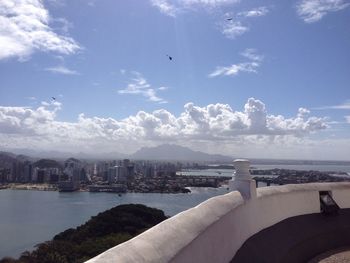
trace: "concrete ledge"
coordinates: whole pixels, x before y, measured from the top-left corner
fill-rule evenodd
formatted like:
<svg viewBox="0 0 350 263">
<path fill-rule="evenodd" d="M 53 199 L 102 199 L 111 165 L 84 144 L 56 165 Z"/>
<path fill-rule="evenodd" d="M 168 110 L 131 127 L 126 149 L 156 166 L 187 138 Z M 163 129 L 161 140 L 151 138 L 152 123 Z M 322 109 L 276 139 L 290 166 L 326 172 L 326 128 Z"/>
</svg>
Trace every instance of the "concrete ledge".
<svg viewBox="0 0 350 263">
<path fill-rule="evenodd" d="M 136 237 L 109 250 L 86 262 L 92 263 L 99 262 L 169 262 L 175 258 L 180 252 L 211 225 L 222 218 L 227 213 L 243 203 L 243 199 L 239 192 L 232 192 L 225 195 L 212 198 L 204 202 L 193 208 L 178 214 L 148 230 Z"/>
<path fill-rule="evenodd" d="M 246 241 L 260 231 L 276 224 L 288 218 L 310 214 L 316 214 L 320 212 L 319 191 L 332 191 L 333 197 L 341 208 L 350 208 L 350 183 L 316 183 L 267 187 L 257 189 L 257 197 L 244 200 L 240 193 L 235 191 L 228 194 L 212 198 L 159 224 L 136 237 L 109 250 L 86 262 L 93 263 L 118 262 L 208 262 L 229 262 Z"/>
</svg>

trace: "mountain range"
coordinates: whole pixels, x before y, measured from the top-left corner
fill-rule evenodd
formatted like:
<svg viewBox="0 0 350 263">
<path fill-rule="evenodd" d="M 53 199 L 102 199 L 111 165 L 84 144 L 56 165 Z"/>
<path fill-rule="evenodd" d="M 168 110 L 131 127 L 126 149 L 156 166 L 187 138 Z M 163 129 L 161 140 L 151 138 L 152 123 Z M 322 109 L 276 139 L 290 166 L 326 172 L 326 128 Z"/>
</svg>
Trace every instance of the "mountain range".
<svg viewBox="0 0 350 263">
<path fill-rule="evenodd" d="M 121 159 L 128 158 L 134 160 L 152 160 L 175 161 L 198 161 L 202 162 L 206 161 L 213 162 L 232 162 L 233 158 L 224 155 L 203 153 L 199 151 L 194 151 L 189 148 L 172 144 L 165 144 L 154 147 L 144 147 L 132 154 L 128 155 L 115 152 L 101 154 L 73 153 L 54 151 L 41 152 L 25 149 L 18 149 L 12 152 L 14 153 L 4 152 L 0 152 L 0 162 L 1 165 L 1 159 L 8 161 L 17 159 L 18 160 L 28 160 L 30 155 L 34 159 L 47 158 L 59 160 L 63 160 L 70 157 L 75 157 L 81 160 L 86 159 L 106 160 L 111 159 Z M 20 155 L 20 154 L 25 154 L 28 156 Z"/>
<path fill-rule="evenodd" d="M 223 162 L 231 162 L 234 158 L 218 154 L 211 154 L 205 153 L 198 151 L 194 151 L 186 147 L 176 145 L 172 144 L 164 144 L 154 147 L 144 147 L 139 150 L 133 154 L 128 157 L 136 160 L 161 160 L 190 161 L 200 161 Z"/>
</svg>

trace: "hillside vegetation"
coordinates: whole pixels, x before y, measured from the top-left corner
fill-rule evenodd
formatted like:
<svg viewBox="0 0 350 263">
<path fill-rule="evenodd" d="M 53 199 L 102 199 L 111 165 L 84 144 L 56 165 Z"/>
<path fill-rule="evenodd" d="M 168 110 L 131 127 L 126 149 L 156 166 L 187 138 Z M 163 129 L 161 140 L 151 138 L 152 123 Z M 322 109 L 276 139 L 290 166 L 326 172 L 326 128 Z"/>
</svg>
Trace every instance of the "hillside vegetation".
<svg viewBox="0 0 350 263">
<path fill-rule="evenodd" d="M 74 229 L 69 229 L 56 235 L 52 240 L 37 245 L 35 250 L 31 252 L 25 251 L 19 259 L 3 258 L 0 263 L 72 263 L 83 262 L 97 255 L 110 248 L 128 240 L 149 228 L 159 223 L 167 218 L 161 210 L 138 204 L 131 204 L 127 205 L 121 205 L 108 210 L 93 217 L 84 224 Z"/>
</svg>

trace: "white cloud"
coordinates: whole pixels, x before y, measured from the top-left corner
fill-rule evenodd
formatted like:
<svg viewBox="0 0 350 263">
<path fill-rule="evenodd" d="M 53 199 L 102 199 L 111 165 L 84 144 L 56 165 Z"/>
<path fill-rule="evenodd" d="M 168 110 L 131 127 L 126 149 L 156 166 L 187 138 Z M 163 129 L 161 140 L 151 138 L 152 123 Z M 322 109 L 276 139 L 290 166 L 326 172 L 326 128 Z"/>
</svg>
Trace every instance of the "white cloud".
<svg viewBox="0 0 350 263">
<path fill-rule="evenodd" d="M 267 7 L 263 6 L 261 7 L 255 8 L 248 11 L 239 12 L 238 15 L 238 16 L 251 17 L 256 17 L 265 16 L 269 11 L 269 9 Z"/>
<path fill-rule="evenodd" d="M 300 109 L 295 117 L 286 118 L 285 116 L 268 114 L 265 104 L 259 100 L 250 97 L 241 112 L 233 110 L 230 105 L 218 103 L 200 107 L 191 102 L 184 105 L 184 111 L 177 116 L 164 109 L 156 110 L 150 113 L 140 111 L 135 115 L 119 120 L 111 118 L 90 117 L 80 114 L 75 122 L 65 122 L 57 120 L 57 113 L 61 108 L 61 103 L 54 101 L 50 103 L 43 102 L 41 106 L 35 109 L 23 107 L 0 107 L 0 142 L 7 142 L 11 145 L 22 148 L 34 145 L 43 149 L 53 149 L 57 147 L 63 150 L 69 150 L 76 151 L 76 149 L 90 151 L 109 151 L 117 148 L 121 151 L 129 152 L 143 146 L 166 142 L 195 144 L 199 141 L 201 145 L 215 144 L 215 149 L 229 145 L 254 145 L 258 148 L 262 144 L 275 144 L 280 145 L 297 142 L 314 133 L 328 128 L 325 118 L 309 117 L 306 109 Z"/>
<path fill-rule="evenodd" d="M 150 101 L 155 102 L 162 104 L 167 103 L 167 101 L 162 98 L 160 98 L 157 94 L 156 89 L 152 88 L 151 86 L 143 76 L 138 72 L 132 72 L 135 76 L 127 86 L 126 88 L 118 90 L 119 95 L 120 94 L 124 94 L 141 95 L 145 97 Z M 159 90 L 163 90 L 164 86 L 157 89 Z"/>
<path fill-rule="evenodd" d="M 161 86 L 163 87 L 159 87 L 158 90 L 165 91 L 163 90 L 168 90 L 169 88 L 170 87 Z"/>
<path fill-rule="evenodd" d="M 346 122 L 350 124 L 350 114 L 349 116 L 345 116 Z"/>
<path fill-rule="evenodd" d="M 311 23 L 316 22 L 320 20 L 326 15 L 331 12 L 334 12 L 339 11 L 346 8 L 350 5 L 350 3 L 347 2 L 343 0 L 301 0 L 297 5 L 297 13 L 300 17 L 302 19 L 307 23 Z"/>
<path fill-rule="evenodd" d="M 168 0 L 151 0 L 152 5 L 158 8 L 160 12 L 161 12 L 169 16 L 175 17 L 178 11 L 178 8 L 171 4 L 170 4 Z"/>
<path fill-rule="evenodd" d="M 249 31 L 249 28 L 241 23 L 240 21 L 234 21 L 232 20 L 222 24 L 222 34 L 224 34 L 227 38 L 234 39 L 238 36 L 239 36 L 243 34 L 248 31 Z"/>
<path fill-rule="evenodd" d="M 45 70 L 50 72 L 55 73 L 67 75 L 78 75 L 80 74 L 76 71 L 69 69 L 64 66 L 58 66 L 54 67 L 46 68 Z"/>
<path fill-rule="evenodd" d="M 231 6 L 235 4 L 240 2 L 240 0 L 171 0 L 150 0 L 151 4 L 157 8 L 158 8 L 160 12 L 166 15 L 173 17 L 192 11 L 206 11 L 212 15 L 217 15 L 217 11 L 220 7 Z M 244 19 L 254 17 L 265 16 L 269 11 L 268 7 L 262 6 L 248 11 L 240 12 L 234 18 L 232 13 L 226 13 L 224 19 L 221 17 L 220 21 L 217 23 L 220 30 L 224 36 L 228 38 L 233 39 L 249 31 L 250 29 L 247 25 L 242 23 Z"/>
<path fill-rule="evenodd" d="M 252 48 L 248 48 L 244 50 L 241 54 L 242 56 L 247 58 L 253 61 L 257 61 L 259 62 L 263 61 L 264 57 L 263 55 L 257 54 L 257 50 Z"/>
<path fill-rule="evenodd" d="M 233 76 L 237 75 L 241 72 L 250 72 L 257 73 L 256 68 L 260 67 L 258 66 L 260 65 L 256 62 L 246 62 L 244 63 L 233 64 L 230 66 L 226 66 L 228 67 L 223 66 L 220 66 L 216 68 L 213 72 L 209 74 L 209 77 L 214 77 L 223 75 L 228 76 Z"/>
<path fill-rule="evenodd" d="M 48 10 L 45 8 L 42 0 L 0 0 L 0 60 L 13 57 L 17 57 L 21 60 L 27 59 L 35 51 L 42 51 L 47 52 L 51 51 L 63 54 L 70 54 L 74 53 L 80 49 L 79 45 L 73 38 L 55 33 L 50 26 L 50 22 L 52 19 L 49 15 Z"/>
<path fill-rule="evenodd" d="M 226 76 L 233 76 L 237 75 L 242 72 L 257 73 L 257 69 L 261 64 L 263 60 L 264 56 L 257 54 L 257 53 L 255 49 L 247 49 L 241 53 L 242 56 L 251 60 L 252 61 L 246 62 L 245 62 L 229 65 L 231 66 L 220 66 L 216 67 L 216 69 L 208 75 L 209 77 Z"/>
<path fill-rule="evenodd" d="M 247 11 L 240 12 L 235 16 L 234 14 L 230 13 L 226 13 L 225 16 L 225 21 L 220 23 L 221 31 L 227 38 L 234 39 L 239 36 L 249 31 L 250 29 L 246 23 L 244 23 L 246 19 L 255 17 L 259 17 L 264 16 L 269 12 L 268 8 L 263 6 L 263 7 L 254 8 L 254 9 Z"/>
<path fill-rule="evenodd" d="M 302 118 L 310 114 L 310 110 L 301 107 L 301 108 L 298 109 L 298 115 L 296 115 L 300 118 Z"/>
<path fill-rule="evenodd" d="M 312 109 L 321 110 L 326 110 L 330 109 L 339 110 L 350 110 L 350 100 L 348 100 L 341 104 L 329 106 L 326 106 L 316 107 Z"/>
</svg>

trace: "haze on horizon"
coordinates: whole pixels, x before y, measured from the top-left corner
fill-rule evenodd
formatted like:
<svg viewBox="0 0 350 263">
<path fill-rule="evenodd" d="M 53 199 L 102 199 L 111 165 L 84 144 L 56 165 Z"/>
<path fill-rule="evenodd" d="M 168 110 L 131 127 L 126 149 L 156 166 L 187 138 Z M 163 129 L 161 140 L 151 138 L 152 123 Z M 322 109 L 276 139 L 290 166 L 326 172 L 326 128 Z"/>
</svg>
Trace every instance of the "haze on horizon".
<svg viewBox="0 0 350 263">
<path fill-rule="evenodd" d="M 0 150 L 31 149 L 38 151 L 51 151 L 95 153 L 119 152 L 129 154 L 141 148 L 169 143 L 188 147 L 200 151 L 238 157 L 292 159 L 349 160 L 350 152 L 350 29 L 350 3 L 344 0 L 301 0 L 293 2 L 278 1 L 210 0 L 89 1 L 47 0 L 1 0 L 0 5 Z"/>
</svg>

